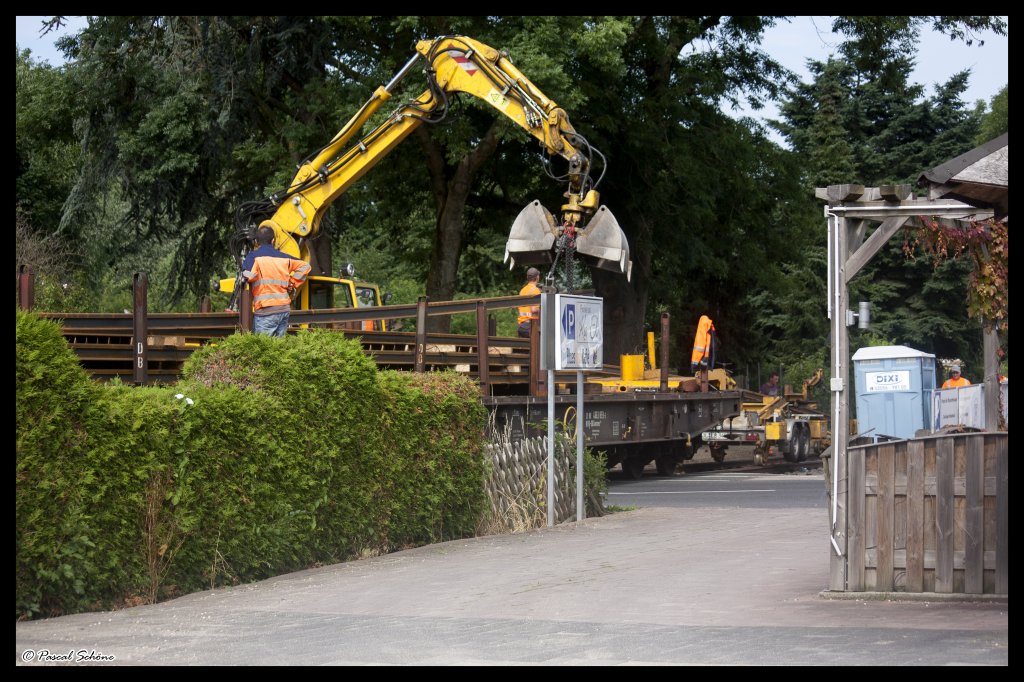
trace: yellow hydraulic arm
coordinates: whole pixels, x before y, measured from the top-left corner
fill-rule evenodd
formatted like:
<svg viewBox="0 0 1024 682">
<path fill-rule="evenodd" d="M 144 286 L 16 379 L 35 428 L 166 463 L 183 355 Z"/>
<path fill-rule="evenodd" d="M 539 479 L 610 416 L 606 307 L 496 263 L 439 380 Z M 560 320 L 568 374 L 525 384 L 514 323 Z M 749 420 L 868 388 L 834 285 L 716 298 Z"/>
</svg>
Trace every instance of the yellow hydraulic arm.
<svg viewBox="0 0 1024 682">
<path fill-rule="evenodd" d="M 506 55 L 478 41 L 463 36 L 448 36 L 419 42 L 416 54 L 387 85 L 381 86 L 327 145 L 312 155 L 300 167 L 289 187 L 269 199 L 275 212 L 259 224 L 274 228 L 276 248 L 308 261 L 308 241 L 319 233 L 324 215 L 331 204 L 421 124 L 440 120 L 448 107 L 448 93 L 464 92 L 482 99 L 535 137 L 548 155 L 559 155 L 569 162 L 567 203 L 562 206 L 563 222 L 575 234 L 585 218 L 598 210 L 599 197 L 589 176 L 591 147 L 573 128 L 565 111 L 548 98 L 513 65 Z M 607 268 L 612 261 L 624 273 L 628 262 L 628 244 L 608 209 L 602 208 L 601 235 L 581 231 L 582 243 L 575 247 L 582 255 L 594 257 L 596 265 Z M 534 257 L 532 262 L 552 261 L 546 254 L 538 259 L 538 251 L 548 251 L 561 230 L 546 211 L 529 205 L 515 224 L 526 241 L 510 241 L 510 252 Z M 417 98 L 401 105 L 380 125 L 353 144 L 349 144 L 373 114 L 391 98 L 394 90 L 422 56 L 427 62 L 428 89 Z"/>
</svg>

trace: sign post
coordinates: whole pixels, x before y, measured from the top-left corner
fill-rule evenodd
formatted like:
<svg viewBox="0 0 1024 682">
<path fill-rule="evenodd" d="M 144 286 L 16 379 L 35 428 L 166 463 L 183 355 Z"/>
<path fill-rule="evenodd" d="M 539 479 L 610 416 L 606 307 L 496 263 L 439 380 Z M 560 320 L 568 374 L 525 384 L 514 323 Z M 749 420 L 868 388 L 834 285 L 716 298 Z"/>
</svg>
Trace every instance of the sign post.
<svg viewBox="0 0 1024 682">
<path fill-rule="evenodd" d="M 548 371 L 548 526 L 554 526 L 554 394 L 556 390 L 554 378 L 554 370 L 577 370 L 576 440 L 577 444 L 577 522 L 585 519 L 583 495 L 583 464 L 584 442 L 583 434 L 584 396 L 583 371 L 603 368 L 603 298 L 553 294 L 543 294 L 542 299 L 541 319 L 542 367 Z"/>
</svg>

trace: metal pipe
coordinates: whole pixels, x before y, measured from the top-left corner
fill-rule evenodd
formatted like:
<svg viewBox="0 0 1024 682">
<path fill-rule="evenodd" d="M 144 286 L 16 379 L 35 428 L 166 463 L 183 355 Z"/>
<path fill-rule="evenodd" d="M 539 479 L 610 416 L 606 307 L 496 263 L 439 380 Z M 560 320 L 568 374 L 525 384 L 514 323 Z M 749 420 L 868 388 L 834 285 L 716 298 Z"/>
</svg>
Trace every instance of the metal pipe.
<svg viewBox="0 0 1024 682">
<path fill-rule="evenodd" d="M 418 60 L 420 58 L 420 54 L 416 53 L 383 88 L 388 92 L 391 93 L 396 85 L 402 81 Z"/>
<path fill-rule="evenodd" d="M 827 319 L 832 319 L 832 296 L 833 276 L 832 272 L 833 264 L 833 235 L 835 228 L 834 222 L 838 217 L 834 214 L 829 212 L 826 206 L 825 213 L 827 220 Z"/>
<path fill-rule="evenodd" d="M 832 344 L 833 352 L 832 373 L 830 388 L 832 398 L 833 426 L 832 468 L 833 480 L 832 503 L 832 531 L 830 539 L 838 557 L 844 557 L 843 552 L 835 537 L 838 525 L 838 496 L 840 471 L 846 467 L 846 429 L 842 427 L 841 422 L 845 417 L 842 409 L 843 391 L 845 387 L 845 361 L 841 352 L 845 346 L 841 341 L 841 334 L 845 332 L 845 316 L 841 312 L 843 302 L 842 295 L 844 284 L 842 273 L 842 251 L 840 242 L 841 232 L 838 216 L 834 216 L 836 221 L 832 234 L 832 257 L 829 262 L 831 270 L 831 275 L 834 279 L 831 296 L 835 299 L 832 318 L 833 327 Z"/>
<path fill-rule="evenodd" d="M 547 400 L 548 425 L 547 434 L 547 526 L 551 528 L 554 524 L 554 480 L 555 476 L 554 447 L 555 434 L 554 419 L 554 369 L 550 367 L 547 371 L 548 395 Z"/>
<path fill-rule="evenodd" d="M 931 215 L 937 210 L 943 210 L 947 209 L 962 212 L 966 215 L 976 215 L 980 213 L 991 213 L 991 211 L 980 210 L 975 207 L 963 204 L 928 204 L 917 206 L 912 205 L 906 206 L 850 206 L 840 207 L 830 206 L 826 208 L 826 212 L 868 212 L 872 213 L 883 212 L 905 212 L 914 216 L 925 214 Z"/>
<path fill-rule="evenodd" d="M 577 456 L 577 469 L 576 473 L 577 483 L 577 522 L 582 521 L 586 518 L 584 502 L 584 435 L 583 430 L 584 418 L 584 379 L 582 371 L 577 371 L 577 422 L 576 426 Z"/>
</svg>

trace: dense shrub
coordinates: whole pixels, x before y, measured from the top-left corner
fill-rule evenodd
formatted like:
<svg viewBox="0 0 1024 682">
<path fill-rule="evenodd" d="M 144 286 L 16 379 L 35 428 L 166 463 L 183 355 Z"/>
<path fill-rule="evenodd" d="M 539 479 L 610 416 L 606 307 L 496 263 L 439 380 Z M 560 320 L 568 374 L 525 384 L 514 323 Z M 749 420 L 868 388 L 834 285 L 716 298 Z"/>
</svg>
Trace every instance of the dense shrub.
<svg viewBox="0 0 1024 682">
<path fill-rule="evenodd" d="M 90 579 L 100 570 L 95 528 L 91 525 L 90 504 L 94 494 L 88 472 L 77 466 L 77 457 L 87 450 L 85 425 L 86 413 L 99 390 L 88 378 L 65 341 L 57 325 L 19 311 L 16 315 L 16 596 L 18 612 L 34 612 L 45 608 L 45 595 L 59 591 L 80 604 Z"/>
<path fill-rule="evenodd" d="M 306 567 L 472 533 L 483 508 L 483 437 L 485 413 L 471 382 L 455 374 L 409 375 L 378 372 L 358 343 L 329 332 L 306 332 L 282 339 L 239 334 L 193 354 L 177 387 L 150 388 L 94 384 L 85 376 L 55 326 L 19 312 L 17 343 L 17 615 L 53 614 L 144 602 L 218 585 L 248 581 Z"/>
</svg>

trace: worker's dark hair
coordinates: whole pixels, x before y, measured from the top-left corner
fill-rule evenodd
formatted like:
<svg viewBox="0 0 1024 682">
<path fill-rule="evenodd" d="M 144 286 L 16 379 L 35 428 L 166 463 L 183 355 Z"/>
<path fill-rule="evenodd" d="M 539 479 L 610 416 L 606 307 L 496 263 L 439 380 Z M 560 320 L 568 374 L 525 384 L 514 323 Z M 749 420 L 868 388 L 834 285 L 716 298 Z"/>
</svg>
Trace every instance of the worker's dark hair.
<svg viewBox="0 0 1024 682">
<path fill-rule="evenodd" d="M 260 244 L 273 245 L 275 234 L 273 228 L 266 226 L 262 226 L 257 232 L 256 240 Z"/>
<path fill-rule="evenodd" d="M 776 371 L 772 371 L 769 375 L 769 380 L 773 377 L 779 377 L 779 373 Z"/>
</svg>

